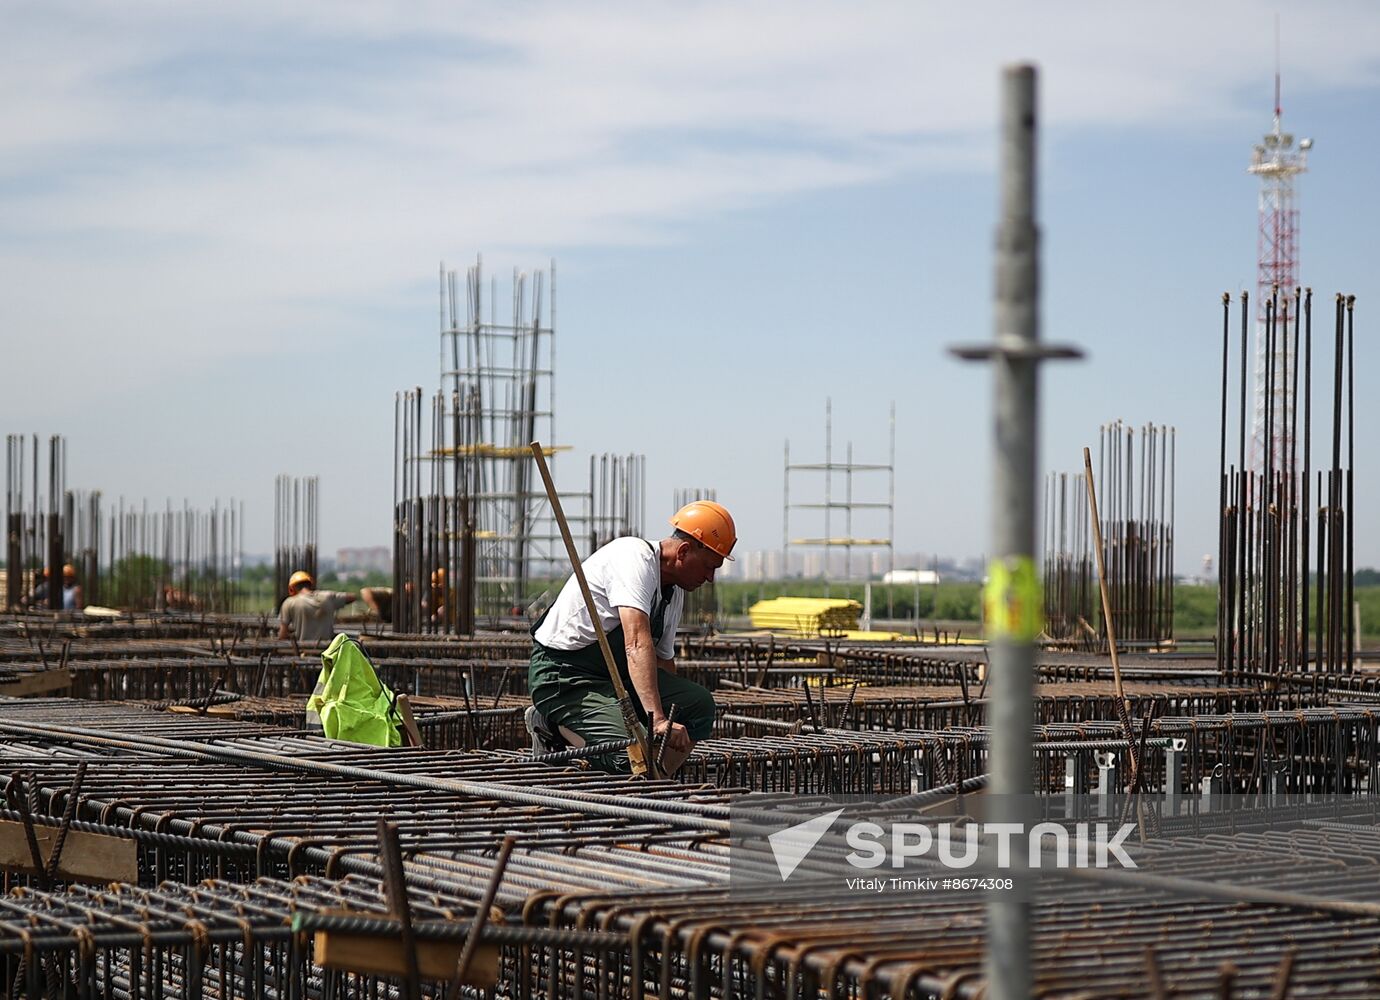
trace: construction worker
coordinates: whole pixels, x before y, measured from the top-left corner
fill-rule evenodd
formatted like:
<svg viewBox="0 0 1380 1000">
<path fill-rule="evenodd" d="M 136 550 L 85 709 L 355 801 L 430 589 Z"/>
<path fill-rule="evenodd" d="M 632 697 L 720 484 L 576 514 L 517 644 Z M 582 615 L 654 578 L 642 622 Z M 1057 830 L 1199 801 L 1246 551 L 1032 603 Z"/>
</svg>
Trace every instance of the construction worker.
<svg viewBox="0 0 1380 1000">
<path fill-rule="evenodd" d="M 293 573 L 289 580 L 288 589 L 289 596 L 283 601 L 280 611 L 279 639 L 296 638 L 298 642 L 314 642 L 332 639 L 335 629 L 335 616 L 338 609 L 356 600 L 357 595 L 352 592 L 318 591 L 312 576 L 303 569 Z"/>
<path fill-rule="evenodd" d="M 85 606 L 83 589 L 77 579 L 77 572 L 74 565 L 66 563 L 63 567 L 62 596 L 62 604 L 63 610 L 81 610 Z"/>
<path fill-rule="evenodd" d="M 65 564 L 62 570 L 61 599 L 61 609 L 70 611 L 81 610 L 85 606 L 83 590 L 77 579 L 75 565 Z M 41 572 L 42 580 L 32 590 L 25 602 L 29 607 L 42 608 L 47 607 L 49 602 L 49 589 L 51 582 L 51 572 L 46 566 Z"/>
<path fill-rule="evenodd" d="M 362 587 L 359 593 L 360 598 L 373 613 L 377 615 L 381 622 L 391 624 L 392 620 L 393 598 L 393 589 L 388 587 Z"/>
<path fill-rule="evenodd" d="M 49 568 L 44 567 L 38 575 L 40 579 L 35 584 L 27 595 L 22 599 L 22 603 L 28 607 L 39 608 L 47 607 L 49 600 L 49 586 L 51 573 Z"/>
<path fill-rule="evenodd" d="M 454 587 L 447 587 L 447 571 L 443 566 L 432 571 L 430 578 L 430 593 L 423 607 L 424 612 L 429 610 L 430 621 L 434 624 L 444 623 L 446 619 L 447 607 L 454 607 L 456 603 L 456 593 Z"/>
<path fill-rule="evenodd" d="M 706 738 L 712 730 L 715 703 L 706 688 L 675 675 L 674 636 L 686 594 L 711 581 L 736 544 L 736 529 L 728 510 L 713 501 L 695 501 L 683 507 L 669 520 L 675 531 L 658 543 L 635 537 L 615 538 L 582 563 L 592 598 L 632 705 L 655 740 L 665 738 L 664 772 L 674 774 L 697 741 Z M 572 575 L 550 608 L 533 628 L 533 648 L 529 668 L 529 687 L 534 705 L 527 709 L 526 722 L 533 735 L 533 754 L 630 738 L 577 579 Z M 592 758 L 593 766 L 616 773 L 630 770 L 625 750 Z M 676 710 L 674 722 L 667 720 L 673 704 Z"/>
</svg>

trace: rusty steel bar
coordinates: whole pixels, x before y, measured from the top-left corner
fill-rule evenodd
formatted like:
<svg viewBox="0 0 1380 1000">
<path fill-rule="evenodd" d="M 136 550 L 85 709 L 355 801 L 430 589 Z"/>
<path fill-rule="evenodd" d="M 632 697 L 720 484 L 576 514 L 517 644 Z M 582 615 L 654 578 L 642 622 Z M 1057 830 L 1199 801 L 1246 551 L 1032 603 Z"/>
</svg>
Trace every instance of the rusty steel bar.
<svg viewBox="0 0 1380 1000">
<path fill-rule="evenodd" d="M 1263 414 L 1267 440 L 1283 440 L 1287 445 L 1280 455 L 1267 448 L 1263 468 L 1247 468 L 1245 446 L 1245 341 L 1249 301 L 1243 292 L 1241 301 L 1242 353 L 1239 466 L 1224 469 L 1220 491 L 1218 667 L 1230 678 L 1316 671 L 1329 674 L 1349 674 L 1354 664 L 1352 525 L 1354 518 L 1353 473 L 1354 297 L 1337 294 L 1334 311 L 1330 467 L 1317 470 L 1317 511 L 1312 511 L 1312 289 L 1277 290 L 1263 310 L 1267 406 Z M 1298 408 L 1289 403 L 1277 414 L 1273 405 L 1277 380 L 1286 399 L 1295 400 L 1302 382 L 1302 457 L 1298 453 Z M 1226 393 L 1229 359 L 1224 340 L 1221 440 L 1227 435 Z M 1309 565 L 1314 556 L 1312 518 L 1316 514 L 1316 567 Z M 1288 360 L 1303 342 L 1302 365 Z M 1224 296 L 1224 329 L 1228 322 L 1231 301 Z"/>
</svg>

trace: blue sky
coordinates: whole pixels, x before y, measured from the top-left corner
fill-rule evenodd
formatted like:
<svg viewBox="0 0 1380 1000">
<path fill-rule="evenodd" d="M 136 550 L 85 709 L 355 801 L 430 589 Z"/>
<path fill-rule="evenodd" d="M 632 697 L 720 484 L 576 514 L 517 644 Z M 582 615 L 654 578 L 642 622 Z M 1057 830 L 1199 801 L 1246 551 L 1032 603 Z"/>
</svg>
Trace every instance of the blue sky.
<svg viewBox="0 0 1380 1000">
<path fill-rule="evenodd" d="M 245 500 L 251 552 L 271 547 L 273 476 L 320 474 L 323 549 L 389 541 L 393 393 L 437 384 L 436 267 L 483 257 L 492 273 L 558 262 L 558 429 L 580 463 L 591 452 L 645 452 L 652 519 L 678 486 L 713 487 L 738 515 L 744 548 L 775 548 L 781 539 L 781 443 L 802 460 L 822 457 L 824 398 L 833 398 L 836 443 L 853 442 L 859 462 L 884 458 L 888 402 L 897 402 L 897 548 L 960 556 L 983 553 L 989 536 L 989 372 L 948 359 L 946 345 L 990 337 L 996 101 L 1001 65 L 1024 58 L 1041 66 L 1040 220 L 1044 238 L 1044 336 L 1084 346 L 1089 360 L 1045 369 L 1041 466 L 1072 472 L 1106 420 L 1178 427 L 1178 567 L 1191 572 L 1215 545 L 1219 297 L 1255 285 L 1256 184 L 1245 171 L 1252 145 L 1270 126 L 1275 4 L 1160 4 L 700 3 L 692 4 L 78 3 L 8 4 L 0 63 L 0 320 L 4 368 L 0 428 L 68 436 L 71 485 L 135 499 Z M 1368 237 L 1377 229 L 1375 122 L 1380 105 L 1380 7 L 1361 2 L 1281 6 L 1285 125 L 1317 142 L 1300 190 L 1302 279 L 1326 298 L 1339 289 L 1358 295 L 1357 394 L 1364 427 L 1380 376 L 1371 309 L 1380 309 Z M 1357 509 L 1375 510 L 1380 453 L 1368 438 L 1357 446 Z M 1380 565 L 1380 541 L 1361 514 L 1357 562 Z"/>
</svg>

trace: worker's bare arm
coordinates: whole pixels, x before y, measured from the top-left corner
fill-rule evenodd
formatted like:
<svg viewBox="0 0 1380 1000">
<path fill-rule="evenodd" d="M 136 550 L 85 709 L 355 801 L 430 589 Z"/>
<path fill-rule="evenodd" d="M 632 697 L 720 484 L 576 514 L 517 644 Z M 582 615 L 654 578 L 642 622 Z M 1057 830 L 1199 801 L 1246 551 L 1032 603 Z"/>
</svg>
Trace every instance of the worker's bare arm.
<svg viewBox="0 0 1380 1000">
<path fill-rule="evenodd" d="M 651 633 L 649 619 L 646 613 L 636 608 L 620 607 L 619 611 L 630 675 L 636 697 L 651 719 L 654 735 L 666 729 L 667 723 L 657 683 L 656 672 L 659 663 Z M 671 728 L 667 743 L 672 750 L 688 750 L 690 746 L 688 733 L 683 725 L 676 723 Z"/>
<path fill-rule="evenodd" d="M 638 608 L 620 607 L 619 612 L 630 676 L 638 701 L 654 722 L 664 717 L 656 677 L 656 655 L 647 614 Z"/>
<path fill-rule="evenodd" d="M 288 639 L 292 636 L 288 624 L 285 622 L 281 622 L 278 633 L 278 640 L 284 640 Z"/>
</svg>

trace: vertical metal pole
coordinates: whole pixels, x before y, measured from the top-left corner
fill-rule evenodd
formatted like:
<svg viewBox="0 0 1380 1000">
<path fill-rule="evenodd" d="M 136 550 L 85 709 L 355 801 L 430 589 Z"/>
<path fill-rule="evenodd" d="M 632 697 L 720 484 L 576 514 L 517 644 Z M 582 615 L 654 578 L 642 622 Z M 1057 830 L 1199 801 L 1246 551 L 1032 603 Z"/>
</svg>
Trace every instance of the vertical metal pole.
<svg viewBox="0 0 1380 1000">
<path fill-rule="evenodd" d="M 1309 601 L 1310 571 L 1309 558 L 1311 447 L 1311 289 L 1308 289 L 1304 301 L 1304 403 L 1303 470 L 1300 483 L 1302 492 L 1300 541 L 1301 611 L 1300 629 L 1301 649 L 1299 660 L 1299 669 L 1306 672 L 1310 669 Z"/>
<path fill-rule="evenodd" d="M 1248 646 L 1250 617 L 1248 603 L 1251 591 L 1247 568 L 1249 548 L 1247 540 L 1251 511 L 1248 499 L 1251 475 L 1247 463 L 1246 448 L 1248 332 L 1250 317 L 1248 292 L 1242 291 L 1241 299 L 1238 441 L 1238 464 L 1239 476 L 1237 512 L 1237 557 L 1235 594 L 1236 608 L 1232 619 L 1235 635 L 1235 666 L 1238 671 L 1247 670 L 1249 663 L 1249 650 Z"/>
<path fill-rule="evenodd" d="M 993 555 L 983 596 L 986 631 L 989 639 L 991 682 L 988 725 L 992 734 L 989 757 L 991 804 L 988 821 L 1028 826 L 1033 782 L 1032 754 L 1034 641 L 1043 624 L 1040 588 L 1034 564 L 1038 414 L 1037 367 L 1042 360 L 1079 358 L 1082 352 L 1070 346 L 1041 344 L 1038 334 L 1039 278 L 1038 230 L 1035 219 L 1036 71 L 1031 65 L 1010 66 L 1003 73 L 1001 125 L 1001 212 L 996 241 L 995 343 L 952 348 L 954 355 L 969 360 L 990 360 L 994 366 Z M 989 1000 L 1026 1000 L 1031 994 L 1031 884 L 1016 867 L 1024 861 L 1015 859 L 1012 891 L 991 894 L 987 904 L 988 946 L 985 967 Z"/>
<path fill-rule="evenodd" d="M 48 589 L 49 610 L 60 611 L 63 607 L 63 597 L 62 592 L 63 542 L 59 511 L 60 495 L 60 466 L 59 459 L 60 437 L 53 434 L 50 438 L 47 531 L 47 564 L 50 570 Z"/>
<path fill-rule="evenodd" d="M 832 504 L 832 477 L 833 473 L 832 452 L 832 411 L 831 398 L 826 397 L 825 481 L 823 573 L 824 584 L 824 597 L 830 597 L 830 584 L 832 544 L 831 522 Z"/>
<path fill-rule="evenodd" d="M 784 579 L 789 577 L 789 564 L 788 560 L 789 540 L 789 518 L 790 504 L 789 497 L 790 475 L 790 455 L 789 438 L 784 443 L 783 488 L 783 526 L 781 576 Z"/>
<path fill-rule="evenodd" d="M 889 422 L 888 483 L 888 529 L 887 534 L 888 564 L 887 568 L 890 579 L 894 579 L 895 563 L 895 461 L 896 419 L 895 404 L 893 399 L 890 406 Z M 894 619 L 893 587 L 888 586 L 887 595 L 887 619 Z"/>
<path fill-rule="evenodd" d="M 1028 825 L 1033 784 L 1032 750 L 1034 642 L 1043 625 L 1043 609 L 1034 561 L 1037 427 L 1037 367 L 1042 360 L 1080 358 L 1082 352 L 1070 346 L 1041 344 L 1038 335 L 1038 230 L 1035 220 L 1035 69 L 1029 65 L 1008 67 L 1003 74 L 1001 141 L 1001 217 L 996 242 L 995 341 L 987 345 L 961 345 L 950 350 L 965 360 L 991 360 L 996 370 L 994 393 L 993 555 L 983 596 L 985 626 L 989 641 L 991 688 L 988 724 L 991 731 L 989 822 Z M 1027 1000 L 1032 988 L 1030 921 L 1032 910 L 1031 885 L 1020 870 L 1025 852 L 1012 863 L 1013 890 L 991 894 L 987 903 L 988 945 L 985 967 L 989 1000 Z"/>
<path fill-rule="evenodd" d="M 845 517 L 845 542 L 844 546 L 845 558 L 845 595 L 849 592 L 847 588 L 852 579 L 851 553 L 853 532 L 852 526 L 853 500 L 852 480 L 853 476 L 853 457 L 852 442 L 849 441 L 846 448 L 845 505 L 844 509 Z"/>
<path fill-rule="evenodd" d="M 997 237 L 995 332 L 998 349 L 1033 346 L 1038 338 L 1038 230 L 1035 219 L 1035 69 L 1030 66 L 1009 67 L 1003 73 L 1001 123 L 1001 215 Z M 994 359 L 995 458 L 993 470 L 993 559 L 1017 561 L 1033 558 L 1038 403 L 1035 359 L 1000 352 Z M 992 791 L 1000 822 L 1025 822 L 1023 797 L 1032 793 L 1033 639 L 1010 634 L 996 636 L 991 645 L 992 697 L 990 709 Z M 1024 891 L 992 894 L 987 909 L 989 934 L 986 970 L 991 1000 L 1025 1000 L 1032 992 L 1030 924 L 1032 909 L 1028 883 L 1023 878 L 1015 884 Z"/>
<path fill-rule="evenodd" d="M 1346 332 L 1347 350 L 1346 364 L 1347 382 L 1347 444 L 1348 453 L 1345 480 L 1346 484 L 1345 511 L 1345 538 L 1346 636 L 1345 672 L 1354 671 L 1356 646 L 1358 642 L 1356 626 L 1356 603 L 1354 599 L 1354 529 L 1355 517 L 1353 481 L 1354 465 L 1354 295 L 1348 295 L 1346 302 L 1347 328 Z"/>
<path fill-rule="evenodd" d="M 550 258 L 549 265 L 550 306 L 548 326 L 546 330 L 548 347 L 546 378 L 548 398 L 547 428 L 548 440 L 554 442 L 558 440 L 555 426 L 556 406 L 555 399 L 556 381 L 555 377 L 556 359 L 556 344 L 555 335 L 557 315 L 556 278 L 556 259 Z M 554 473 L 555 459 L 553 455 L 552 468 Z M 539 322 L 537 328 L 540 333 Z"/>
<path fill-rule="evenodd" d="M 1229 575 L 1226 560 L 1227 548 L 1225 530 L 1227 519 L 1228 496 L 1226 452 L 1228 417 L 1228 388 L 1230 321 L 1230 293 L 1222 294 L 1223 318 L 1223 330 L 1219 473 L 1219 544 L 1217 561 L 1218 583 L 1218 609 L 1216 659 L 1218 669 L 1230 674 L 1232 669 L 1230 650 L 1231 629 L 1229 623 L 1230 609 L 1228 585 Z"/>
</svg>

